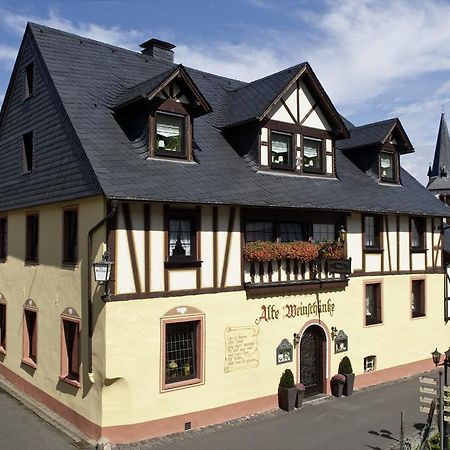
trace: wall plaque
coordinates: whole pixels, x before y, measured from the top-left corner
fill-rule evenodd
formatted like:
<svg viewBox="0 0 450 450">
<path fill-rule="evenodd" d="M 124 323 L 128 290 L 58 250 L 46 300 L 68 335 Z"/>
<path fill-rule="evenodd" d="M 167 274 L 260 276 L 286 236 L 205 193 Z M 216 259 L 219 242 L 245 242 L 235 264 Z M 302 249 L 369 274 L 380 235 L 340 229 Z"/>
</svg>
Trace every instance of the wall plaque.
<svg viewBox="0 0 450 450">
<path fill-rule="evenodd" d="M 339 330 L 335 338 L 335 353 L 340 353 L 348 351 L 348 337 L 343 330 Z"/>
<path fill-rule="evenodd" d="M 232 371 L 245 369 L 259 366 L 258 338 L 259 330 L 258 326 L 250 326 L 248 327 L 227 327 L 225 331 L 225 362 L 224 369 L 225 373 Z"/>
<path fill-rule="evenodd" d="M 292 362 L 293 360 L 293 347 L 291 343 L 285 338 L 284 338 L 279 345 L 276 350 L 276 365 Z"/>
</svg>

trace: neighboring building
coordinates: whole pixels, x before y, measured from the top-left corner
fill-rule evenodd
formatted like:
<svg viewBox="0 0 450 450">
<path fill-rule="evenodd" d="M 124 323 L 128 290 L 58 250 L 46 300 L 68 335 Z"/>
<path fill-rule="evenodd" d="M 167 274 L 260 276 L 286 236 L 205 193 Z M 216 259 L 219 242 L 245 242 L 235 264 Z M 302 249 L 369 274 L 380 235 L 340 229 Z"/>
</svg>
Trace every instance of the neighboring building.
<svg viewBox="0 0 450 450">
<path fill-rule="evenodd" d="M 131 441 L 196 427 L 276 407 L 278 382 L 283 370 L 290 367 L 309 395 L 329 392 L 329 383 L 344 355 L 350 356 L 359 388 L 432 368 L 431 351 L 449 344 L 444 313 L 444 274 L 442 266 L 442 220 L 448 210 L 400 166 L 401 156 L 414 150 L 398 118 L 356 127 L 340 116 L 307 62 L 250 83 L 245 83 L 173 64 L 173 45 L 156 40 L 145 42 L 141 54 L 34 24 L 28 24 L 0 114 L 0 319 L 1 339 L 0 374 L 93 437 L 105 436 L 116 442 Z M 111 281 L 104 287 L 93 280 L 92 262 L 99 261 L 107 249 L 114 266 Z"/>
</svg>

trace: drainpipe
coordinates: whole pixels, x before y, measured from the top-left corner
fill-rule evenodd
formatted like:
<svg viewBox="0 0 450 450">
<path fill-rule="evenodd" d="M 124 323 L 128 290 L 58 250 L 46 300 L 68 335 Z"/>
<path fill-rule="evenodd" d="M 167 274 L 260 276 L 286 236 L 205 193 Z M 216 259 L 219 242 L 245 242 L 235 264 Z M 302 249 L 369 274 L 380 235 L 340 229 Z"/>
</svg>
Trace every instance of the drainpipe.
<svg viewBox="0 0 450 450">
<path fill-rule="evenodd" d="M 91 282 L 92 275 L 91 271 L 92 263 L 92 239 L 93 233 L 115 216 L 118 208 L 118 200 L 111 200 L 111 211 L 99 222 L 90 229 L 88 233 L 88 243 L 87 272 L 88 308 L 87 312 L 88 316 L 88 375 L 89 379 L 92 383 L 94 382 L 93 365 L 93 357 L 92 359 L 93 351 L 93 317 L 92 294 L 92 280 Z"/>
</svg>

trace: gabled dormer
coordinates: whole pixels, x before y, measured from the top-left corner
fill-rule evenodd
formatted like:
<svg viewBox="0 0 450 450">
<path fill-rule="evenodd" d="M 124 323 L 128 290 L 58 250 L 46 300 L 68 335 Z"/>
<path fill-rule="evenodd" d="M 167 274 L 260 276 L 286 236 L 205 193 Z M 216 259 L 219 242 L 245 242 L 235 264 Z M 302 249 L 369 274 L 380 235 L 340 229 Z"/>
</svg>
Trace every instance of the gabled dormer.
<svg viewBox="0 0 450 450">
<path fill-rule="evenodd" d="M 335 176 L 335 141 L 349 136 L 347 128 L 308 63 L 303 63 L 299 65 L 253 82 L 232 92 L 228 112 L 228 122 L 223 128 L 232 142 L 233 132 L 239 134 L 252 133 L 256 129 L 259 133 L 258 140 L 253 142 L 254 157 L 258 162 L 260 170 L 279 172 L 286 171 L 296 174 Z M 242 139 L 236 143 L 242 145 Z"/>
<path fill-rule="evenodd" d="M 344 151 L 347 157 L 352 161 L 365 173 L 379 183 L 385 183 L 397 185 L 401 184 L 400 173 L 400 155 L 411 153 L 415 150 L 398 118 L 383 121 L 352 128 L 350 138 L 339 142 L 338 148 Z"/>
<path fill-rule="evenodd" d="M 146 81 L 128 89 L 119 96 L 115 109 L 117 119 L 129 139 L 141 146 L 143 154 L 149 158 L 159 157 L 184 159 L 189 161 L 193 159 L 192 145 L 193 139 L 193 123 L 194 119 L 211 111 L 211 107 L 186 70 L 182 65 L 178 65 Z"/>
</svg>

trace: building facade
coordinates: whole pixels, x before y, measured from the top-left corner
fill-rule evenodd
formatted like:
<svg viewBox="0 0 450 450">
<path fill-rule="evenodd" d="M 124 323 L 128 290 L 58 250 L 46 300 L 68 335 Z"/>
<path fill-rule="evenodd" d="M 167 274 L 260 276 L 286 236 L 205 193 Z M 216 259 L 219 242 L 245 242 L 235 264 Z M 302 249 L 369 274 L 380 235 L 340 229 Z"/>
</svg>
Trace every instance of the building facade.
<svg viewBox="0 0 450 450">
<path fill-rule="evenodd" d="M 276 407 L 278 382 L 282 372 L 289 367 L 309 395 L 330 393 L 329 383 L 344 355 L 351 359 L 359 388 L 432 368 L 430 351 L 447 344 L 442 255 L 443 218 L 449 211 L 400 166 L 401 156 L 414 150 L 398 118 L 356 127 L 339 115 L 308 63 L 303 63 L 248 84 L 173 64 L 173 45 L 153 39 L 144 43 L 140 54 L 35 24 L 28 24 L 0 115 L 0 331 L 0 374 L 93 437 L 104 436 L 115 442 L 132 441 L 189 429 Z M 93 263 L 103 259 L 113 264 L 109 282 L 100 285 L 94 280 Z"/>
</svg>

